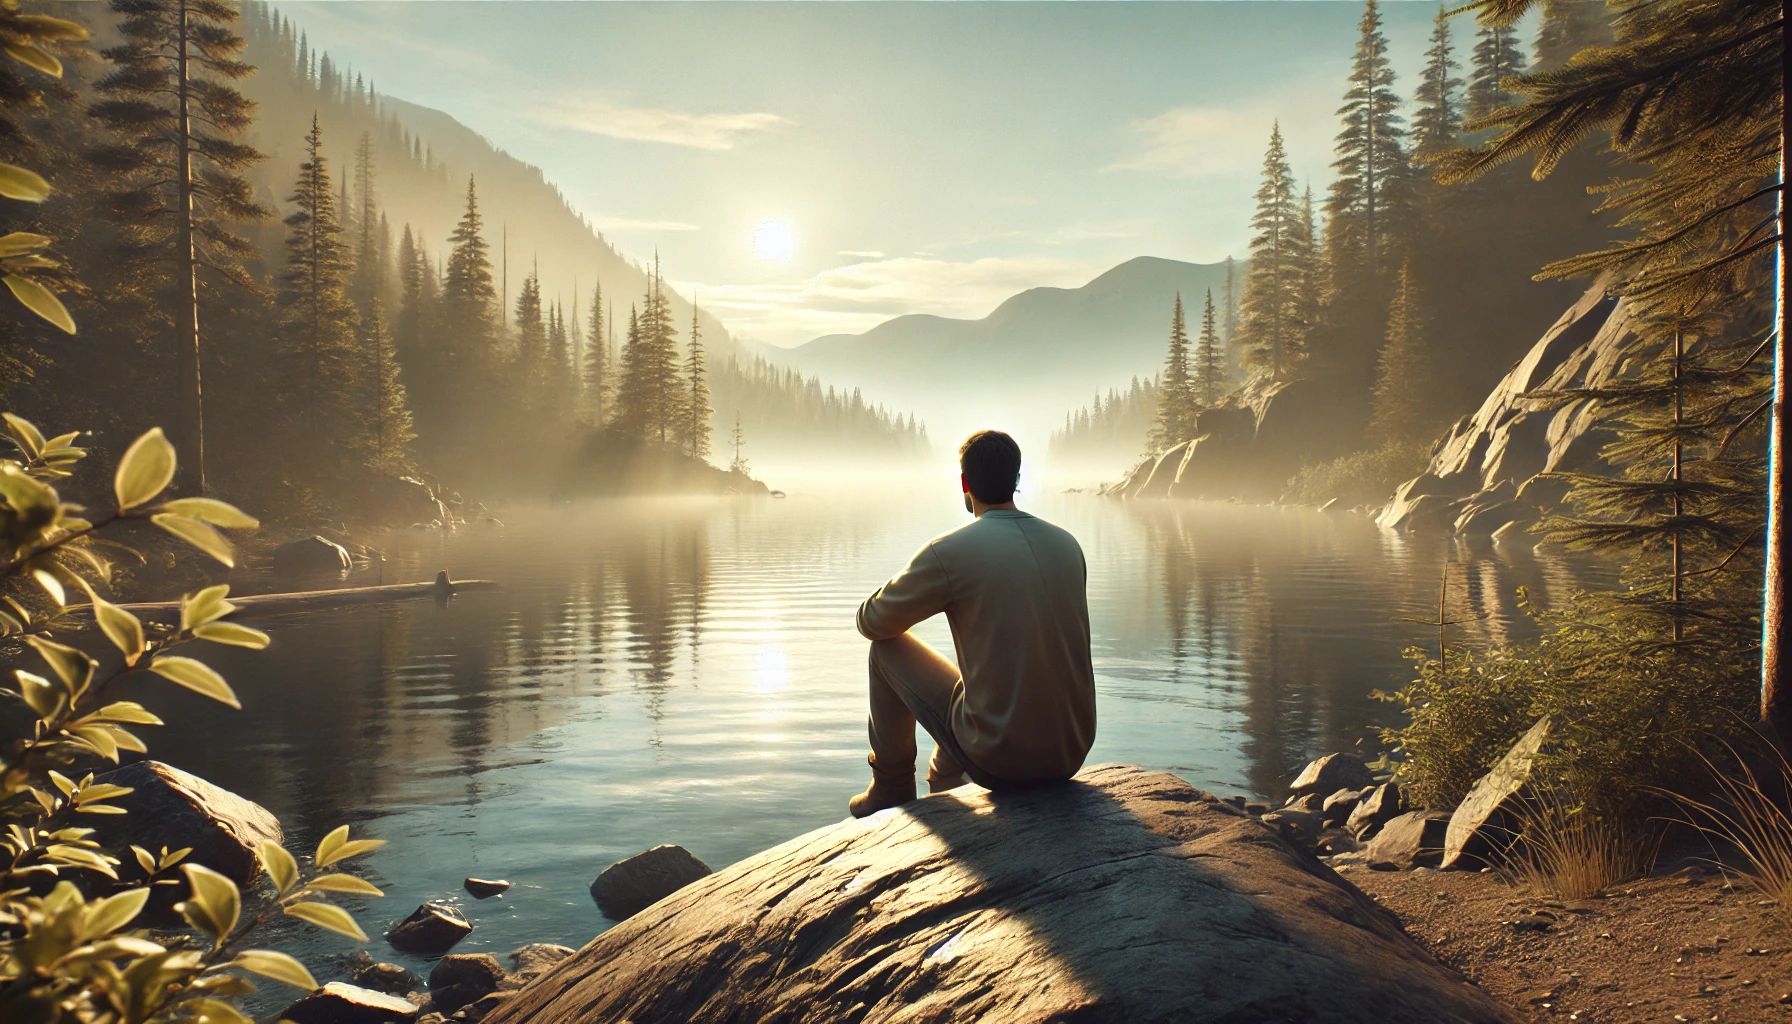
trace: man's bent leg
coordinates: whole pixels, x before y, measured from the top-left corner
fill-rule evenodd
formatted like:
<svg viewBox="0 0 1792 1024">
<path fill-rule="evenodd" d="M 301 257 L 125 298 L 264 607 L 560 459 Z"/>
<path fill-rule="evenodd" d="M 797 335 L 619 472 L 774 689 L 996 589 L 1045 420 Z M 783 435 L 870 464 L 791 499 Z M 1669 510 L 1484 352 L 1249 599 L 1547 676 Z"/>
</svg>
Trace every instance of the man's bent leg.
<svg viewBox="0 0 1792 1024">
<path fill-rule="evenodd" d="M 914 799 L 914 774 L 916 754 L 915 729 L 918 716 L 932 728 L 949 717 L 953 689 L 959 678 L 958 668 L 914 636 L 907 634 L 872 643 L 869 657 L 870 709 L 868 728 L 874 777 L 873 786 L 850 803 L 853 815 L 860 816 Z"/>
</svg>

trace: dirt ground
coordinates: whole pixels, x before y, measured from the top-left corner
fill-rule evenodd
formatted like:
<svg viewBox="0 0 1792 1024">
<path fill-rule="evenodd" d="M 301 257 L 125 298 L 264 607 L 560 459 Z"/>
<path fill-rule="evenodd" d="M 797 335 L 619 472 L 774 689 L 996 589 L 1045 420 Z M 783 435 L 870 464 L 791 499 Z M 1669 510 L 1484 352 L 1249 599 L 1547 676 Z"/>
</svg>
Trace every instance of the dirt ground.
<svg viewBox="0 0 1792 1024">
<path fill-rule="evenodd" d="M 1698 866 L 1631 884 L 1603 897 L 1567 903 L 1541 898 L 1488 873 L 1430 871 L 1376 872 L 1340 857 L 1333 867 L 1401 918 L 1408 931 L 1439 958 L 1518 1011 L 1520 1019 L 1531 1021 L 1665 1022 L 1714 1021 L 1742 1024 L 1792 1024 L 1792 929 L 1775 925 L 1758 890 Z"/>
</svg>

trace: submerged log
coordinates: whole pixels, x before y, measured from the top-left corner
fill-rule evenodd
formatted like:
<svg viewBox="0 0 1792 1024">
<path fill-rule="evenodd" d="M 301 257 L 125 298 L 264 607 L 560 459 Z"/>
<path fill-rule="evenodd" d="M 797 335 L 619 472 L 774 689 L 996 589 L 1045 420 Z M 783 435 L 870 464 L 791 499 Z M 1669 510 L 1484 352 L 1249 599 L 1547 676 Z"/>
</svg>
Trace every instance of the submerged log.
<svg viewBox="0 0 1792 1024">
<path fill-rule="evenodd" d="M 331 609 L 352 605 L 382 603 L 420 598 L 453 596 L 464 592 L 500 589 L 500 583 L 487 580 L 451 581 L 445 571 L 441 571 L 434 582 L 384 585 L 249 596 L 230 596 L 229 600 L 237 609 L 225 618 L 236 621 Z M 124 603 L 119 606 L 146 622 L 179 623 L 181 601 Z M 68 609 L 69 613 L 91 615 L 91 605 L 74 605 Z"/>
<path fill-rule="evenodd" d="M 1515 1018 L 1423 950 L 1388 912 L 1314 858 L 1299 853 L 1259 822 L 1171 775 L 1110 764 L 1087 769 L 1069 783 L 1001 795 L 965 788 L 815 831 L 697 880 L 603 934 L 494 1009 L 484 1024 L 587 1024 L 755 1021 L 761 1024 L 954 1021 L 1076 1021 L 1080 1024 L 1209 1021 L 1237 1024 L 1508 1024 Z"/>
</svg>

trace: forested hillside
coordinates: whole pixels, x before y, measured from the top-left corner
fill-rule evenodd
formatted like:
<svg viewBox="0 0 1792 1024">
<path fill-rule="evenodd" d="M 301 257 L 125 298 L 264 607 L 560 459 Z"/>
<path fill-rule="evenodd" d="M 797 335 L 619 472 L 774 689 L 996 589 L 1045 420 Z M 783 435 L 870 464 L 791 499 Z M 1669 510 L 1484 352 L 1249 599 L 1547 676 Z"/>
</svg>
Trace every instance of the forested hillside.
<svg viewBox="0 0 1792 1024">
<path fill-rule="evenodd" d="M 181 447 L 189 485 L 325 514 L 350 514 L 392 492 L 389 480 L 417 475 L 474 493 L 559 491 L 594 468 L 574 461 L 592 432 L 699 462 L 710 456 L 714 434 L 738 428 L 748 451 L 776 460 L 778 443 L 799 444 L 808 457 L 923 449 L 918 428 L 808 381 L 786 382 L 729 369 L 725 386 L 711 389 L 709 375 L 742 359 L 723 325 L 666 286 L 659 267 L 623 257 L 535 169 L 499 151 L 445 114 L 379 95 L 367 81 L 310 47 L 301 29 L 265 3 L 197 8 L 184 49 L 191 56 L 195 117 L 183 138 L 168 67 L 156 54 L 180 52 L 178 12 L 165 4 L 51 5 L 93 31 L 95 47 L 74 55 L 44 104 L 24 113 L 30 143 L 54 191 L 33 213 L 36 227 L 55 240 L 60 266 L 34 272 L 63 297 L 80 333 L 68 340 L 38 320 L 0 325 L 0 359 L 9 407 L 47 424 L 88 423 L 101 449 L 161 422 Z M 179 216 L 182 150 L 192 164 L 191 218 Z"/>
</svg>

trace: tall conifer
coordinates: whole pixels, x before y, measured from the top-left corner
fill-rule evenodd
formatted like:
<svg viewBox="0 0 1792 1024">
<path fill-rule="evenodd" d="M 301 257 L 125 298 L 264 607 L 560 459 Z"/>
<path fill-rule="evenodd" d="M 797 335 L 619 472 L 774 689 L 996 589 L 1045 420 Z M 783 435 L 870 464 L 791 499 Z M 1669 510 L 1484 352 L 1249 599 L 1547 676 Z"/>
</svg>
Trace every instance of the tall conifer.
<svg viewBox="0 0 1792 1024">
<path fill-rule="evenodd" d="M 489 364 L 495 328 L 495 307 L 496 297 L 488 246 L 481 233 L 483 225 L 478 207 L 475 180 L 469 176 L 465 211 L 450 239 L 451 248 L 442 287 L 444 357 L 456 384 L 466 383 L 469 391 L 490 386 L 481 373 Z"/>
<path fill-rule="evenodd" d="M 593 426 L 603 427 L 610 410 L 611 372 L 608 338 L 605 328 L 603 295 L 601 281 L 596 281 L 589 323 L 590 338 L 585 353 L 583 371 L 583 415 L 587 417 Z"/>
<path fill-rule="evenodd" d="M 1460 66 L 1454 57 L 1446 8 L 1440 4 L 1426 56 L 1426 65 L 1414 94 L 1417 109 L 1413 122 L 1414 155 L 1420 159 L 1448 150 L 1456 144 L 1462 113 L 1456 95 L 1463 82 L 1453 74 Z"/>
<path fill-rule="evenodd" d="M 1151 435 L 1152 446 L 1158 450 L 1167 449 L 1193 436 L 1194 421 L 1200 407 L 1195 397 L 1194 382 L 1190 372 L 1188 339 L 1183 305 L 1178 292 L 1174 302 L 1171 328 L 1162 378 L 1158 416 Z"/>
<path fill-rule="evenodd" d="M 1472 118 L 1482 117 L 1493 110 L 1506 105 L 1514 98 L 1501 86 L 1502 80 L 1524 72 L 1524 61 L 1515 26 L 1490 24 L 1483 21 L 1478 31 L 1477 42 L 1472 54 L 1467 94 L 1467 115 Z"/>
<path fill-rule="evenodd" d="M 1389 314 L 1384 343 L 1380 351 L 1372 401 L 1371 434 L 1384 443 L 1408 444 L 1420 441 L 1429 420 L 1427 412 L 1432 397 L 1430 379 L 1426 321 L 1408 260 L 1403 266 Z"/>
<path fill-rule="evenodd" d="M 1392 276 L 1400 250 L 1399 241 L 1409 180 L 1404 142 L 1406 130 L 1398 110 L 1401 100 L 1394 90 L 1394 76 L 1376 0 L 1367 0 L 1343 106 L 1337 111 L 1344 123 L 1336 141 L 1335 175 L 1326 204 L 1328 249 L 1333 291 L 1346 291 Z"/>
<path fill-rule="evenodd" d="M 1302 348 L 1302 334 L 1296 312 L 1297 289 L 1300 283 L 1300 268 L 1297 256 L 1299 217 L 1293 194 L 1294 183 L 1278 124 L 1273 127 L 1263 166 L 1262 182 L 1256 194 L 1256 210 L 1252 219 L 1253 235 L 1237 334 L 1244 351 L 1244 363 L 1269 373 L 1273 379 L 1282 380 Z"/>
<path fill-rule="evenodd" d="M 238 57 L 244 42 L 232 29 L 239 11 L 224 0 L 111 0 L 122 42 L 101 52 L 116 67 L 96 84 L 103 99 L 90 109 L 121 141 L 93 150 L 94 163 L 115 175 L 117 184 L 107 197 L 114 219 L 121 223 L 122 259 L 140 265 L 153 293 L 164 280 L 173 286 L 176 411 L 175 441 L 185 490 L 200 491 L 205 482 L 204 425 L 201 373 L 200 301 L 208 286 L 201 273 L 252 291 L 256 286 L 241 264 L 256 250 L 229 225 L 262 221 L 273 213 L 257 200 L 243 172 L 263 155 L 235 138 L 252 124 L 255 105 L 233 85 L 256 70 Z"/>
<path fill-rule="evenodd" d="M 299 447 L 321 461 L 311 468 L 339 464 L 355 435 L 352 413 L 356 405 L 352 396 L 358 368 L 353 357 L 360 317 L 347 294 L 351 265 L 349 253 L 342 240 L 326 159 L 321 155 L 322 133 L 315 116 L 306 143 L 307 158 L 289 201 L 298 208 L 287 219 L 286 258 L 278 300 L 279 312 L 275 330 L 276 350 L 282 365 L 280 392 Z"/>
<path fill-rule="evenodd" d="M 1217 404 L 1225 392 L 1226 370 L 1223 360 L 1222 345 L 1218 335 L 1212 290 L 1208 288 L 1202 319 L 1202 324 L 1195 350 L 1191 387 L 1194 404 L 1201 409 L 1210 408 Z M 1191 434 L 1194 425 L 1191 419 Z"/>
<path fill-rule="evenodd" d="M 355 298 L 366 309 L 375 297 L 385 299 L 386 259 L 381 232 L 382 218 L 377 204 L 376 189 L 377 165 L 376 152 L 370 132 L 363 131 L 358 143 L 355 156 L 354 177 L 356 208 L 355 280 L 354 285 Z"/>
<path fill-rule="evenodd" d="M 685 369 L 685 375 L 688 389 L 683 411 L 683 447 L 686 454 L 698 459 L 707 460 L 711 450 L 711 418 L 712 414 L 704 351 L 700 338 L 700 329 L 697 308 L 693 302 L 693 313 Z"/>
<path fill-rule="evenodd" d="M 361 387 L 366 399 L 362 409 L 362 431 L 360 442 L 364 464 L 375 472 L 391 476 L 401 475 L 412 468 L 407 446 L 416 436 L 405 386 L 400 378 L 400 362 L 395 338 L 388 327 L 382 301 L 376 296 L 370 300 L 369 312 L 364 322 L 360 347 L 365 365 Z"/>
</svg>

